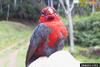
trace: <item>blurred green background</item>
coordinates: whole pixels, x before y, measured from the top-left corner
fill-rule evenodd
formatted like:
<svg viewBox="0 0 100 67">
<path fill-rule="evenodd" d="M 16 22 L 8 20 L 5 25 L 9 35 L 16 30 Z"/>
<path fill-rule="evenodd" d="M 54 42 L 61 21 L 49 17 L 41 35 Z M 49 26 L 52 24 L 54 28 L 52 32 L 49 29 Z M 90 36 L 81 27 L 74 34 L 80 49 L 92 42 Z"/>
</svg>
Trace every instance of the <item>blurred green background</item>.
<svg viewBox="0 0 100 67">
<path fill-rule="evenodd" d="M 25 67 L 25 62 L 26 54 L 28 47 L 30 39 L 30 38 L 35 27 L 38 21 L 40 15 L 40 11 L 42 7 L 46 6 L 50 6 L 50 4 L 52 0 L 0 0 L 0 67 Z M 72 18 L 74 30 L 74 40 L 75 44 L 74 49 L 74 53 L 71 54 L 75 57 L 75 58 L 81 62 L 90 63 L 100 63 L 100 26 L 100 7 L 98 2 L 100 2 L 99 0 L 89 0 L 91 1 L 85 0 L 76 0 L 77 2 L 74 3 L 74 7 L 71 13 L 72 13 Z M 68 23 L 68 19 L 66 19 L 63 8 L 60 6 L 59 5 L 59 0 L 53 0 L 53 6 L 57 11 L 61 17 L 62 20 L 69 29 Z M 63 49 L 71 51 L 70 50 L 70 48 L 71 48 L 69 43 L 69 39 L 70 38 L 66 39 L 65 48 Z M 74 0 L 70 0 L 70 3 L 71 5 Z"/>
</svg>

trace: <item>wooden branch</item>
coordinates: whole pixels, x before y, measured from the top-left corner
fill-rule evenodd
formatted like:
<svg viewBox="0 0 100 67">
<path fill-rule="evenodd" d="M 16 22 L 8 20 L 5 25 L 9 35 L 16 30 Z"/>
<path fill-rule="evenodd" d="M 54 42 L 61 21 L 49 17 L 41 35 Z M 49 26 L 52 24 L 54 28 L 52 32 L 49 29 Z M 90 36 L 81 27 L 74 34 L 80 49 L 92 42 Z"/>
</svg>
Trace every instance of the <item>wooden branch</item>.
<svg viewBox="0 0 100 67">
<path fill-rule="evenodd" d="M 71 12 L 74 7 L 74 2 L 72 2 L 71 6 L 69 0 L 65 0 L 66 4 L 68 8 L 68 13 Z"/>
<path fill-rule="evenodd" d="M 66 9 L 64 5 L 63 0 L 59 0 L 59 1 L 62 6 L 64 10 L 66 15 L 69 13 Z"/>
<path fill-rule="evenodd" d="M 71 12 L 74 7 L 74 2 L 71 4 L 70 10 Z"/>
<path fill-rule="evenodd" d="M 65 0 L 65 2 L 68 8 L 70 8 L 69 0 Z"/>
</svg>

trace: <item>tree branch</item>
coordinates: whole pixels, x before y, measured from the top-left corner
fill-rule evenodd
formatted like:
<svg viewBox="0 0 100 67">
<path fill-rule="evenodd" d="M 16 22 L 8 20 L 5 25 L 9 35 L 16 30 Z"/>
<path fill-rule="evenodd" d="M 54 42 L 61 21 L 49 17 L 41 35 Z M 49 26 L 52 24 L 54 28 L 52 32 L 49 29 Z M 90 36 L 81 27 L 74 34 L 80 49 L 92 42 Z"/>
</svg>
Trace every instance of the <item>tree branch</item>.
<svg viewBox="0 0 100 67">
<path fill-rule="evenodd" d="M 65 0 L 65 2 L 68 8 L 70 8 L 69 0 Z"/>
<path fill-rule="evenodd" d="M 71 4 L 70 10 L 71 12 L 74 7 L 74 2 Z"/>
<path fill-rule="evenodd" d="M 62 6 L 64 10 L 66 15 L 69 13 L 66 9 L 64 5 L 63 0 L 59 0 L 59 1 Z"/>
</svg>

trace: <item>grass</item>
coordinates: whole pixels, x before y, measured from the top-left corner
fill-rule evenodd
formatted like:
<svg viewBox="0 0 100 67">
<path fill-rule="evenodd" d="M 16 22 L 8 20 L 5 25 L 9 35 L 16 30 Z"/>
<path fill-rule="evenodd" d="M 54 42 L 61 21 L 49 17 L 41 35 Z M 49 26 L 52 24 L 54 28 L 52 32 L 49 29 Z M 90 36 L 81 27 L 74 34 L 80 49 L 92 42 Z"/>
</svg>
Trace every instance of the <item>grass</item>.
<svg viewBox="0 0 100 67">
<path fill-rule="evenodd" d="M 20 39 L 24 39 L 24 37 L 27 37 L 29 35 L 30 31 L 31 28 L 28 27 L 22 24 L 13 22 L 1 21 L 0 24 L 0 50 L 1 50 L 16 43 L 18 41 L 20 40 L 18 39 L 22 40 Z"/>
<path fill-rule="evenodd" d="M 87 50 L 89 48 L 84 48 L 79 46 L 75 46 L 75 53 L 73 54 L 72 55 L 78 60 L 83 63 L 100 63 L 100 57 L 93 57 L 95 58 L 91 57 L 88 57 L 80 55 L 79 51 L 83 50 Z M 25 58 L 26 54 L 25 55 L 27 47 L 28 46 L 26 46 L 22 47 L 22 48 L 19 52 L 18 57 L 17 55 L 18 61 L 17 59 L 18 64 L 17 62 L 17 67 L 25 67 L 25 60 L 26 56 Z M 63 49 L 67 50 L 65 49 L 69 50 L 69 46 L 66 46 L 68 47 Z M 24 63 L 23 64 L 23 62 L 24 62 Z"/>
<path fill-rule="evenodd" d="M 6 57 L 13 53 L 17 50 L 18 50 L 18 53 L 16 59 L 17 59 L 16 63 L 17 67 L 26 67 L 24 65 L 26 64 L 24 64 L 27 48 L 27 44 L 28 46 L 27 42 L 28 42 L 30 37 L 32 33 L 32 31 L 33 29 L 23 24 L 17 22 L 16 24 L 16 22 L 6 21 L 0 21 L 0 51 L 2 51 L 11 46 L 14 45 L 14 47 L 5 51 L 3 52 L 5 53 L 0 53 L 0 58 L 4 58 L 6 60 L 4 64 L 3 63 L 3 67 L 8 67 L 9 63 L 9 62 L 8 58 L 10 57 Z"/>
<path fill-rule="evenodd" d="M 77 46 L 75 46 L 75 52 L 71 54 L 76 58 L 76 59 L 83 63 L 100 63 L 100 57 L 89 53 L 87 55 L 86 50 L 87 51 L 90 49 L 88 48 Z M 65 49 L 70 50 L 69 46 L 68 46 L 63 49 Z M 86 55 L 82 54 L 83 52 L 81 51 L 85 51 L 85 53 Z"/>
<path fill-rule="evenodd" d="M 11 22 L 1 21 L 0 24 L 0 51 L 7 48 L 8 47 L 15 44 L 19 44 L 17 45 L 13 48 L 8 50 L 9 51 L 5 51 L 1 56 L 0 54 L 0 58 L 7 58 L 7 56 L 17 50 L 18 50 L 18 53 L 16 59 L 17 59 L 16 62 L 16 67 L 25 67 L 25 62 L 26 54 L 28 46 L 28 43 L 30 42 L 28 42 L 32 32 L 32 29 L 31 28 L 19 23 Z M 82 62 L 93 63 L 99 63 L 100 61 L 100 57 L 98 57 L 94 55 L 94 57 L 91 57 L 91 55 L 89 56 L 85 56 L 80 54 L 80 51 L 84 50 L 88 50 L 88 48 L 84 48 L 79 46 L 75 46 L 75 53 L 72 54 L 76 59 Z M 4 65 L 4 67 L 7 67 L 8 65 L 8 60 Z M 70 49 L 69 46 L 68 46 L 63 49 L 68 50 Z M 25 40 L 20 43 L 17 43 L 21 40 Z"/>
<path fill-rule="evenodd" d="M 18 54 L 17 57 L 17 67 L 25 67 L 25 61 L 27 49 L 27 48 L 26 44 L 25 46 L 21 47 L 21 49 L 20 49 Z"/>
</svg>

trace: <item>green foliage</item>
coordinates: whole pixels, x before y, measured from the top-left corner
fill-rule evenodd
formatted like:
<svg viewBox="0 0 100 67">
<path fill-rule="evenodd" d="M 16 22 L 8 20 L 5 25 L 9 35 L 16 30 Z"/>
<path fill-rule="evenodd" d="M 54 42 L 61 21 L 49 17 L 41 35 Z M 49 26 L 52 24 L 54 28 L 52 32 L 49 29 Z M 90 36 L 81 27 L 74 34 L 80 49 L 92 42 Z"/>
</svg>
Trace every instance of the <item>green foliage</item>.
<svg viewBox="0 0 100 67">
<path fill-rule="evenodd" d="M 12 19 L 12 18 L 17 18 L 17 19 L 33 20 L 35 22 L 36 22 L 40 14 L 40 10 L 44 6 L 44 3 L 43 4 L 40 4 L 40 1 L 39 1 L 38 0 L 36 1 L 36 0 L 16 0 L 16 6 L 14 6 L 15 5 L 14 0 L 3 0 L 0 2 L 0 7 L 2 7 L 2 9 L 0 8 L 0 16 L 1 18 L 5 19 L 7 15 L 8 7 L 7 6 L 10 5 L 10 9 L 9 8 L 10 12 L 9 12 L 10 14 L 9 14 L 10 16 L 9 16 L 9 19 Z M 1 11 L 2 10 L 2 11 Z"/>
<path fill-rule="evenodd" d="M 85 47 L 89 46 L 87 47 L 92 46 L 100 45 L 100 40 L 99 42 L 100 38 L 100 12 L 96 12 L 98 13 L 93 13 L 89 16 L 87 17 L 83 17 L 79 19 L 81 20 L 76 21 L 75 32 L 76 43 L 81 45 L 82 46 L 87 46 Z"/>
<path fill-rule="evenodd" d="M 65 25 L 68 25 L 68 19 L 67 19 L 63 17 L 61 17 L 62 23 L 63 21 Z"/>
<path fill-rule="evenodd" d="M 88 6 L 87 2 L 86 4 L 87 0 L 79 0 L 80 2 L 80 6 L 85 8 L 86 7 Z"/>
<path fill-rule="evenodd" d="M 0 19 L 3 15 L 3 13 L 0 9 Z"/>
<path fill-rule="evenodd" d="M 79 0 L 80 2 L 78 7 L 79 11 L 79 14 L 83 16 L 84 15 L 90 15 L 91 11 L 92 13 L 92 8 L 90 4 L 89 5 L 88 0 Z"/>
</svg>

